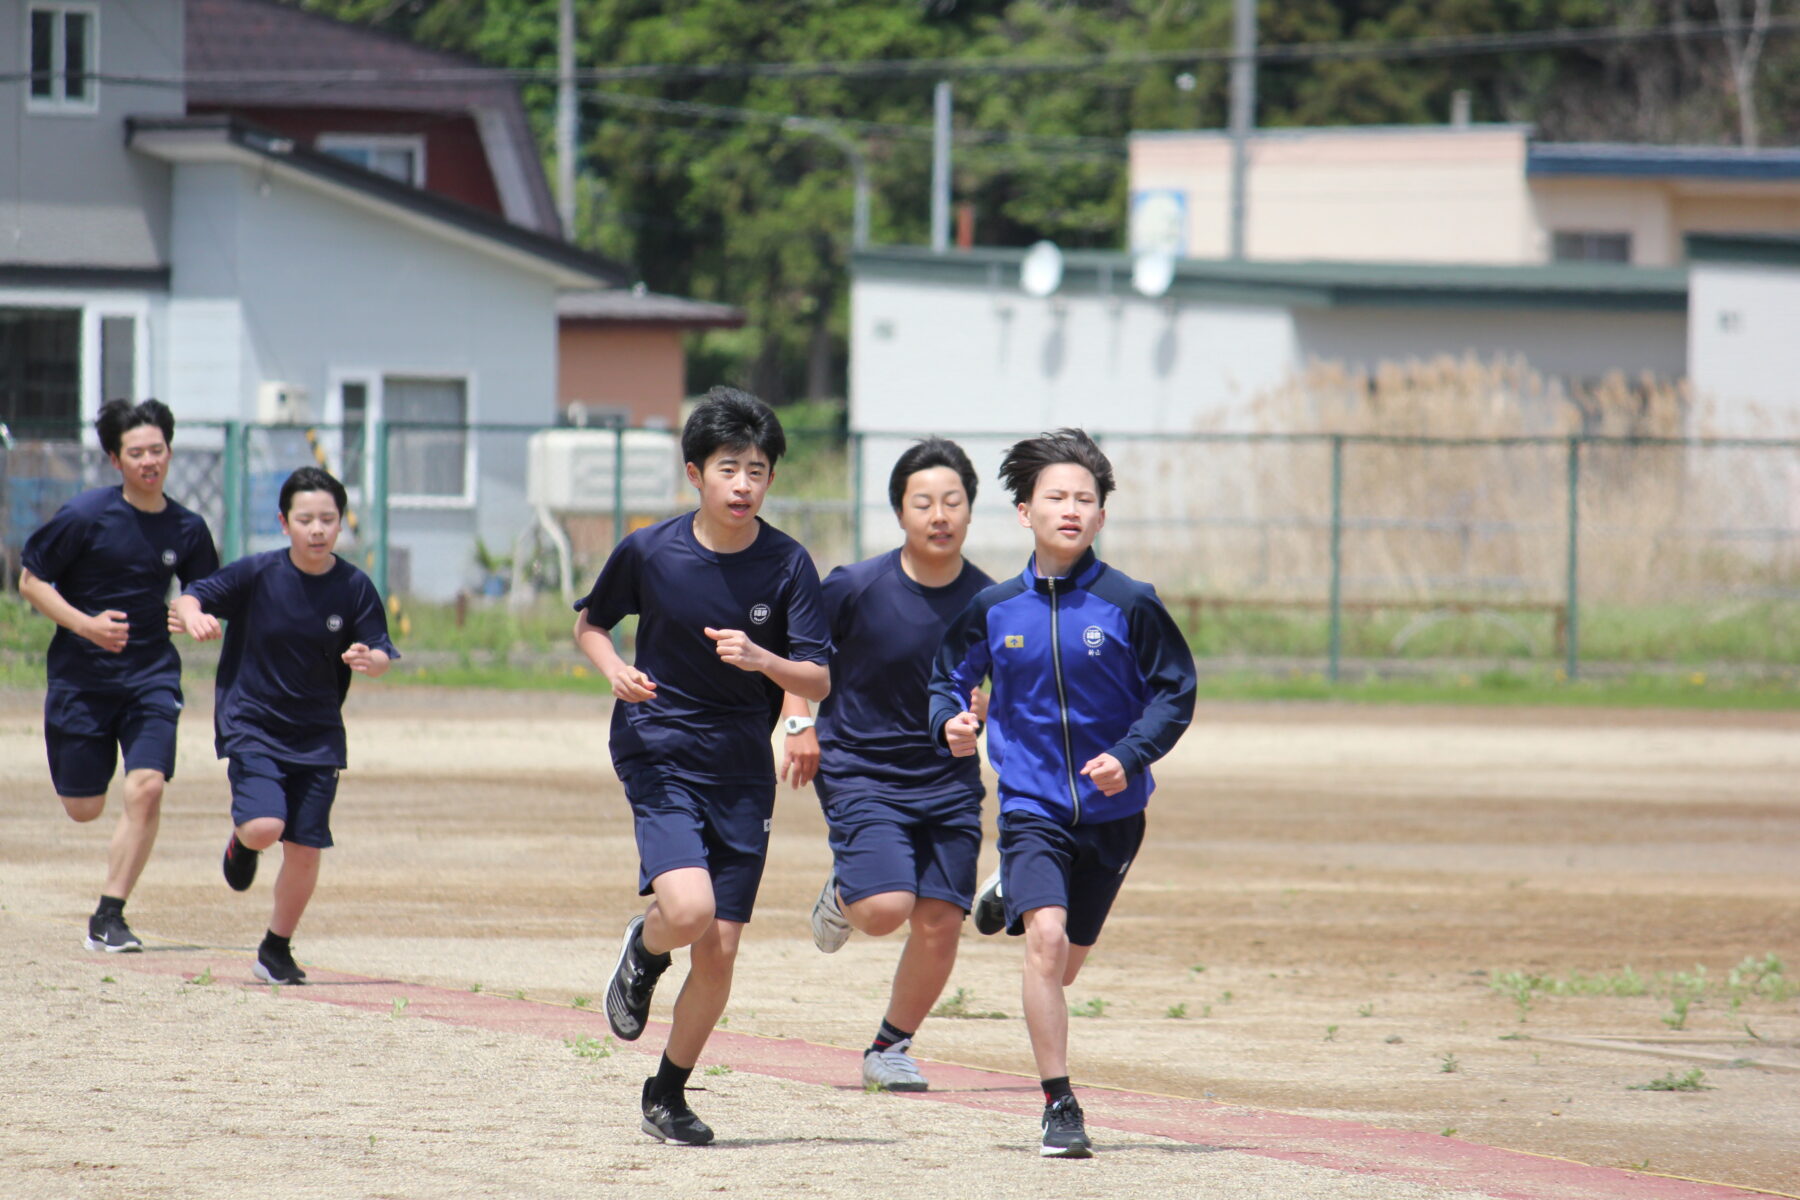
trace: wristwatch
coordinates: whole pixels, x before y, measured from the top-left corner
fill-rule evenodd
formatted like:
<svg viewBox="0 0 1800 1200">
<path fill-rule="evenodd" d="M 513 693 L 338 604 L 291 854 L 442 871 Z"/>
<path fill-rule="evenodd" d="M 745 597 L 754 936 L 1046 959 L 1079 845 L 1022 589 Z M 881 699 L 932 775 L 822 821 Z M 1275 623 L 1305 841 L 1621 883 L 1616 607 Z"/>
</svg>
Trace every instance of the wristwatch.
<svg viewBox="0 0 1800 1200">
<path fill-rule="evenodd" d="M 808 716 L 790 716 L 785 719 L 783 727 L 787 735 L 795 735 L 813 727 L 815 723 L 815 718 Z"/>
</svg>

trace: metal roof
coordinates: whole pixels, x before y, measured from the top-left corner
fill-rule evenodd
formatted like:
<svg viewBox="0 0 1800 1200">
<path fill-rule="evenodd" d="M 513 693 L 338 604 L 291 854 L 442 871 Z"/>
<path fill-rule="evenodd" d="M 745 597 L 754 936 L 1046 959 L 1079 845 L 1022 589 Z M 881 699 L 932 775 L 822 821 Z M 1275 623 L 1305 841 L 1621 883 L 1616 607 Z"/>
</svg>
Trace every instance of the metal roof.
<svg viewBox="0 0 1800 1200">
<path fill-rule="evenodd" d="M 570 292 L 560 295 L 557 302 L 558 319 L 612 323 L 639 323 L 677 325 L 690 328 L 738 328 L 746 322 L 746 315 L 742 309 L 732 306 L 633 289 Z"/>
<path fill-rule="evenodd" d="M 1686 311 L 1687 275 L 1685 268 L 1650 268 L 1598 263 L 1566 263 L 1510 266 L 1483 264 L 1240 261 L 1180 259 L 1166 299 L 1304 307 L 1550 307 L 1628 311 Z M 1023 249 L 984 248 L 936 254 L 922 247 L 889 247 L 858 252 L 852 259 L 852 275 L 876 278 L 909 278 L 1016 292 Z M 1117 251 L 1065 251 L 1062 293 L 1114 294 L 1126 299 L 1141 299 L 1131 287 L 1132 255 Z"/>
<path fill-rule="evenodd" d="M 1750 149 L 1733 147 L 1650 145 L 1613 143 L 1531 143 L 1527 150 L 1526 173 L 1532 177 L 1664 177 L 1758 181 L 1800 181 L 1800 148 Z"/>
</svg>

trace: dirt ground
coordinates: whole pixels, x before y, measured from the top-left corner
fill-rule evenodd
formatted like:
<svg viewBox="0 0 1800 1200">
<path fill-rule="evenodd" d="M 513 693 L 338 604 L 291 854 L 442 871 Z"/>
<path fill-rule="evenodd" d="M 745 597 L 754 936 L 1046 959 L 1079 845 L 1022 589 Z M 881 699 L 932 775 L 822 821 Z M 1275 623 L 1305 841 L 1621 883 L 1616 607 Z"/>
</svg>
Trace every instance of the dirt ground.
<svg viewBox="0 0 1800 1200">
<path fill-rule="evenodd" d="M 1800 718 L 1787 714 L 1479 710 L 1311 705 L 1208 705 L 1159 777 L 1148 840 L 1089 966 L 1070 992 L 1076 1084 L 1107 1085 L 1362 1121 L 1576 1160 L 1800 1193 L 1800 999 L 1727 995 L 1731 967 L 1773 953 L 1800 979 Z M 366 1195 L 451 1194 L 391 1184 L 374 1163 L 429 1182 L 454 1142 L 467 1194 L 541 1194 L 556 1187 L 555 1162 L 599 1122 L 631 1147 L 593 1180 L 639 1195 L 634 1095 L 646 1061 L 623 1055 L 585 1064 L 553 1042 L 522 1051 L 471 1030 L 431 1029 L 376 1017 L 318 1031 L 329 1051 L 295 1049 L 259 991 L 170 987 L 120 971 L 79 948 L 112 820 L 78 828 L 63 818 L 44 777 L 37 695 L 0 692 L 0 1007 L 7 1019 L 4 1157 L 41 1167 L 30 1195 L 182 1195 L 232 1161 L 231 1134 L 264 1140 L 272 1087 L 318 1105 L 282 1108 L 286 1153 L 336 1160 Z M 294 946 L 304 964 L 567 1004 L 599 1004 L 620 927 L 639 906 L 629 816 L 605 756 L 607 700 L 567 696 L 436 691 L 359 683 L 350 705 L 351 746 L 322 885 Z M 865 1045 L 879 1018 L 899 942 L 856 938 L 835 957 L 812 948 L 805 918 L 829 858 L 812 794 L 783 792 L 757 916 L 746 937 L 728 1028 L 850 1047 Z M 265 925 L 273 862 L 248 897 L 227 892 L 216 870 L 227 827 L 224 769 L 210 755 L 210 706 L 192 695 L 156 855 L 129 906 L 135 928 L 152 940 L 249 949 Z M 915 1050 L 927 1058 L 1028 1074 L 1032 1067 L 1017 998 L 1020 943 L 967 929 L 952 987 L 968 1016 L 928 1021 Z M 126 1039 L 173 1039 L 193 1065 L 173 1091 L 232 1107 L 202 1134 L 160 1125 L 157 1096 L 87 1072 L 58 1030 L 94 1027 L 94 998 L 137 1014 Z M 912 1109 L 906 1137 L 974 1137 L 990 1164 L 938 1164 L 923 1195 L 993 1194 L 992 1151 L 1033 1136 L 1015 1121 Z M 812 1097 L 797 1085 L 714 1073 L 712 1120 L 733 1089 L 756 1093 L 756 1122 L 803 1108 L 840 1134 L 856 1129 L 858 1091 Z M 1629 967 L 1652 984 L 1643 997 L 1533 994 L 1527 1009 L 1493 986 L 1504 972 L 1615 977 Z M 151 1187 L 120 1190 L 117 1161 L 91 1135 L 96 1103 L 107 1120 L 175 1154 Z M 840 1138 L 805 1148 L 791 1168 L 835 1181 L 794 1191 L 854 1196 L 882 1184 L 846 1164 Z M 1193 1162 L 1146 1153 L 1099 1194 L 1172 1195 Z M 1664 976 L 1700 965 L 1710 985 L 1680 1022 Z M 332 1088 L 372 1062 L 384 1065 L 372 1095 L 344 1100 Z M 1272 1174 L 1230 1195 L 1321 1194 Z M 1633 1090 L 1699 1067 L 1711 1091 Z M 553 1099 L 573 1062 L 597 1081 L 573 1104 Z M 422 1115 L 402 1135 L 377 1116 L 397 1102 Z M 1365 1193 L 1347 1182 L 1335 1196 L 1410 1196 L 1393 1184 Z M 665 1017 L 676 988 L 665 984 L 653 1015 Z"/>
</svg>

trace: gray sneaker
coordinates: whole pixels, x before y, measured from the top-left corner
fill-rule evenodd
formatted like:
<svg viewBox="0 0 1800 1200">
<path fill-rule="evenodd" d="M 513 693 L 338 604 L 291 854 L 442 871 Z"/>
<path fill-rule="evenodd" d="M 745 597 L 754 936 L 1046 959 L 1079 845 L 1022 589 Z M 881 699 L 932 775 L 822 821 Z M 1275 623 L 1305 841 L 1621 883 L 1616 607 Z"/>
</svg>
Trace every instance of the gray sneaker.
<svg viewBox="0 0 1800 1200">
<path fill-rule="evenodd" d="M 834 869 L 828 876 L 811 911 L 811 930 L 816 947 L 822 952 L 829 954 L 841 949 L 850 936 L 851 928 L 838 902 L 836 874 Z"/>
<path fill-rule="evenodd" d="M 874 1091 L 923 1092 L 929 1089 L 928 1081 L 922 1076 L 917 1063 L 907 1052 L 910 1048 L 910 1038 L 893 1045 L 885 1051 L 869 1050 L 863 1057 L 862 1075 L 865 1089 Z"/>
</svg>

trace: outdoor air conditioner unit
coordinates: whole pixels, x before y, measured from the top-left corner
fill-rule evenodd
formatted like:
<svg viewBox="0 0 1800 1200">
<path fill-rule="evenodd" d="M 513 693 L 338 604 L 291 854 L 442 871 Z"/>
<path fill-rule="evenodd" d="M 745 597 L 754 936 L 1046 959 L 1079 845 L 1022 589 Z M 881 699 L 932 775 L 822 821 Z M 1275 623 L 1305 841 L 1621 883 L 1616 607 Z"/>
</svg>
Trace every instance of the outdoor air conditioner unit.
<svg viewBox="0 0 1800 1200">
<path fill-rule="evenodd" d="M 563 514 L 611 514 L 620 500 L 627 512 L 660 513 L 680 505 L 681 463 L 678 438 L 671 432 L 627 429 L 620 434 L 610 430 L 561 428 L 537 432 L 529 438 L 527 461 L 527 499 L 535 507 Z M 622 491 L 615 487 L 615 468 L 623 459 Z"/>
<path fill-rule="evenodd" d="M 312 417 L 307 389 L 296 384 L 271 381 L 259 383 L 257 419 L 259 423 L 266 425 L 299 425 L 311 423 Z"/>
</svg>

